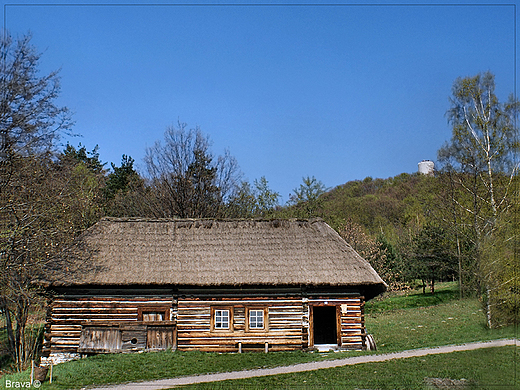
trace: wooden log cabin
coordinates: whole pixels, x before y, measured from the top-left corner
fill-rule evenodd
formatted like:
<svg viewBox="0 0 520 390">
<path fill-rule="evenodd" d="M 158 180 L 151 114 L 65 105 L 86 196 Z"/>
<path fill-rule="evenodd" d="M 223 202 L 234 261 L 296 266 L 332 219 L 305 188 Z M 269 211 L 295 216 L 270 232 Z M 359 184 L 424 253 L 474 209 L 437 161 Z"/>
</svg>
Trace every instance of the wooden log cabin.
<svg viewBox="0 0 520 390">
<path fill-rule="evenodd" d="M 55 362 L 77 357 L 84 354 L 166 349 L 236 352 L 251 350 L 276 351 L 313 348 L 322 345 L 344 349 L 366 349 L 366 335 L 363 310 L 365 301 L 385 291 L 386 285 L 369 264 L 354 251 L 334 230 L 321 220 L 155 220 L 106 218 L 87 230 L 63 256 L 67 261 L 66 272 L 51 273 L 48 288 L 54 296 L 49 306 L 45 336 L 44 357 Z"/>
</svg>

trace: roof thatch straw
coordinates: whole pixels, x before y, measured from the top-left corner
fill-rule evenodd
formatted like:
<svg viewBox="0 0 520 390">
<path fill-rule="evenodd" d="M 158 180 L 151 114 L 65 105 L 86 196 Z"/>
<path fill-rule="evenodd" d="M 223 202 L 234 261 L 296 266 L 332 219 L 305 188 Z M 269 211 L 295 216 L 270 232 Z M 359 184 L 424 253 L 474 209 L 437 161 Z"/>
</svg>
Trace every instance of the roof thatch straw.
<svg viewBox="0 0 520 390">
<path fill-rule="evenodd" d="M 147 285 L 237 286 L 256 285 L 367 286 L 377 294 L 387 287 L 368 262 L 361 257 L 331 228 L 321 220 L 158 220 L 105 218 L 81 235 L 68 253 L 72 257 L 85 259 L 85 247 L 89 248 L 88 260 L 91 271 L 60 278 L 52 285 L 110 285 L 114 286 Z"/>
</svg>

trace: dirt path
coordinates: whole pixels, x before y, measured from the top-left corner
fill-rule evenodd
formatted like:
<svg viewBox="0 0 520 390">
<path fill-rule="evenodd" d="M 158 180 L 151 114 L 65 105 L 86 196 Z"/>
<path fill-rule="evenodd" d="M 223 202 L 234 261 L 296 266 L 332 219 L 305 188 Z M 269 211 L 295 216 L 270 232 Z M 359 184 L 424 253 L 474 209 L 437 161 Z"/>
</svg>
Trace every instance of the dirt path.
<svg viewBox="0 0 520 390">
<path fill-rule="evenodd" d="M 419 349 L 379 355 L 368 355 L 332 360 L 304 363 L 288 366 L 284 366 L 272 368 L 247 370 L 213 374 L 208 374 L 158 380 L 147 382 L 133 383 L 117 385 L 93 389 L 91 390 L 153 390 L 168 389 L 177 386 L 200 383 L 221 381 L 233 379 L 242 379 L 254 377 L 276 375 L 290 373 L 310 371 L 363 363 L 380 362 L 389 360 L 424 356 L 434 354 L 441 354 L 462 351 L 466 351 L 484 348 L 499 347 L 511 345 L 518 345 L 518 340 L 514 339 L 503 339 L 485 342 L 477 342 L 460 345 L 444 346 L 440 347 Z"/>
</svg>

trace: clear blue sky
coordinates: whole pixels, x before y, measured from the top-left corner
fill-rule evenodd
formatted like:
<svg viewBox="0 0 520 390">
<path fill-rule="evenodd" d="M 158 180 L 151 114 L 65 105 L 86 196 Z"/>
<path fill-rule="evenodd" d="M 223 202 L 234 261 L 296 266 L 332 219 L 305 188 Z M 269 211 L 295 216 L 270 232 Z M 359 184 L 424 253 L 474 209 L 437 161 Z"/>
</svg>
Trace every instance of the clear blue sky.
<svg viewBox="0 0 520 390">
<path fill-rule="evenodd" d="M 40 69 L 45 72 L 61 68 L 62 91 L 59 102 L 74 111 L 75 132 L 83 136 L 72 140 L 75 147 L 80 142 L 90 150 L 98 143 L 102 161 L 119 164 L 123 153 L 132 156 L 140 168 L 146 147 L 161 139 L 166 127 L 180 120 L 192 127 L 198 125 L 213 141 L 212 152 L 221 155 L 226 147 L 236 157 L 246 179 L 252 181 L 266 175 L 272 189 L 281 192 L 283 203 L 305 175 L 314 176 L 330 188 L 366 176 L 385 178 L 405 172 L 416 172 L 418 162 L 424 159 L 436 160 L 436 151 L 452 134 L 445 117 L 452 84 L 455 78 L 489 70 L 496 74 L 497 94 L 502 101 L 515 90 L 515 2 L 499 5 L 460 4 L 456 5 L 417 4 L 337 5 L 160 5 L 114 4 L 85 5 L 21 1 L 2 7 L 5 25 L 14 36 L 32 32 L 33 42 L 43 53 Z"/>
</svg>

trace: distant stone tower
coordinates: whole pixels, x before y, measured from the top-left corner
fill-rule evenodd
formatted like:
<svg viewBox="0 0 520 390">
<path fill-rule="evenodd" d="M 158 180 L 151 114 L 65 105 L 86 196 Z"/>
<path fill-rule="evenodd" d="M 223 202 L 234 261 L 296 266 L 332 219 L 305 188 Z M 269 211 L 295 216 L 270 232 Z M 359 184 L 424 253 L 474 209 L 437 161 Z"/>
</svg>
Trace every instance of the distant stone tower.
<svg viewBox="0 0 520 390">
<path fill-rule="evenodd" d="M 418 172 L 422 174 L 429 175 L 433 175 L 434 173 L 434 162 L 430 160 L 424 160 L 418 163 Z"/>
</svg>

